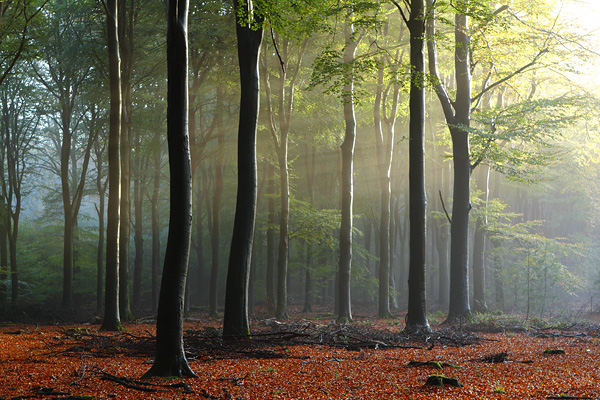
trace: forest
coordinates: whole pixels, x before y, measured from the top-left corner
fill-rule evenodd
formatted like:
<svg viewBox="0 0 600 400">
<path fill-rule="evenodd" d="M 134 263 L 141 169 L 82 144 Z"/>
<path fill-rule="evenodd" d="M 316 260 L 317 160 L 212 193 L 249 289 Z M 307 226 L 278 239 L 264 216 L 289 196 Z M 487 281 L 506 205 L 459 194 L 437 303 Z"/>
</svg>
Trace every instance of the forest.
<svg viewBox="0 0 600 400">
<path fill-rule="evenodd" d="M 271 358 L 249 344 L 273 336 L 268 346 L 295 346 L 293 360 L 308 358 L 317 340 L 313 330 L 332 341 L 333 348 L 358 346 L 357 363 L 375 356 L 367 348 L 425 349 L 434 347 L 488 345 L 492 358 L 461 355 L 460 362 L 533 362 L 525 351 L 519 360 L 491 344 L 499 328 L 540 332 L 551 327 L 579 328 L 551 336 L 558 341 L 579 338 L 598 340 L 593 325 L 600 289 L 600 217 L 599 30 L 600 5 L 584 0 L 487 1 L 483 0 L 204 1 L 172 0 L 0 0 L 0 315 L 2 347 L 16 353 L 3 337 L 34 335 L 38 324 L 98 324 L 97 329 L 64 326 L 54 333 L 79 346 L 101 346 L 102 357 L 131 357 L 131 347 L 145 354 L 150 330 L 157 345 L 151 371 L 132 372 L 130 376 L 198 376 L 197 368 L 188 366 L 182 340 L 220 360 L 206 343 L 244 343 L 257 358 Z M 144 385 L 97 368 L 96 376 L 137 391 Z M 600 386 L 596 385 L 568 398 L 597 398 Z M 488 328 L 481 336 L 469 336 L 462 327 Z M 244 378 L 222 378 L 235 387 L 257 371 L 249 370 Z M 228 388 L 222 396 L 201 392 L 201 398 L 232 398 Z M 340 398 L 324 388 L 315 398 Z M 123 345 L 123 328 L 137 342 Z M 284 398 L 304 398 L 297 387 Z M 417 394 L 399 391 L 398 398 L 420 398 Z M 509 388 L 494 386 L 493 395 L 503 395 Z M 266 398 L 262 391 L 238 398 Z M 87 379 L 83 362 L 77 383 Z M 522 348 L 542 346 L 537 343 L 508 345 Z M 381 333 L 393 331 L 405 336 L 392 338 Z M 71 347 L 59 354 L 73 356 Z"/>
</svg>

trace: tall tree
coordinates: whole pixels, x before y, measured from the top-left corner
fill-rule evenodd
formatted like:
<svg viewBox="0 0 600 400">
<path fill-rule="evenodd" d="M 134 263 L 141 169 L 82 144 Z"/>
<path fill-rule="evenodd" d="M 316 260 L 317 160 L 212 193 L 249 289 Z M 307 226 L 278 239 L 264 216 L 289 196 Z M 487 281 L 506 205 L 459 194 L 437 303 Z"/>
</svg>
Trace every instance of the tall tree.
<svg viewBox="0 0 600 400">
<path fill-rule="evenodd" d="M 297 46 L 287 37 L 281 38 L 279 34 L 274 33 L 273 38 L 274 45 L 278 50 L 279 57 L 278 70 L 276 75 L 277 79 L 275 90 L 271 90 L 271 81 L 274 74 L 268 69 L 268 50 L 264 52 L 263 61 L 261 66 L 265 89 L 265 95 L 268 126 L 273 140 L 279 168 L 280 194 L 279 225 L 279 239 L 277 269 L 277 300 L 276 315 L 280 318 L 287 318 L 287 301 L 289 242 L 290 186 L 289 179 L 288 146 L 295 89 L 302 61 L 308 40 L 301 41 Z M 293 59 L 294 47 L 297 47 L 297 54 Z M 273 104 L 274 99 L 278 104 Z"/>
<path fill-rule="evenodd" d="M 256 136 L 259 105 L 259 75 L 258 64 L 263 32 L 262 26 L 263 16 L 258 14 L 252 1 L 242 0 L 234 4 L 234 11 L 238 44 L 238 56 L 241 92 L 238 137 L 238 184 L 235 215 L 227 275 L 223 329 L 223 336 L 245 336 L 249 335 L 248 310 L 248 285 L 252 253 L 256 213 L 257 185 Z"/>
<path fill-rule="evenodd" d="M 154 364 L 144 376 L 178 376 L 197 377 L 188 365 L 183 346 L 183 319 L 185 291 L 190 249 L 192 221 L 192 172 L 188 130 L 188 44 L 187 29 L 189 0 L 170 0 L 168 4 L 167 21 L 168 108 L 167 115 L 167 128 L 170 174 L 170 204 L 169 231 L 161 284 L 157 318 L 156 350 Z"/>
<path fill-rule="evenodd" d="M 31 164 L 28 159 L 37 141 L 37 128 L 41 117 L 32 107 L 33 87 L 32 83 L 22 76 L 9 76 L 0 87 L 0 175 L 3 179 L 0 183 L 0 198 L 4 206 L 1 213 L 2 222 L 7 230 L 10 264 L 11 288 L 11 305 L 16 306 L 19 292 L 19 285 L 17 261 L 17 244 L 22 203 L 24 192 L 25 178 L 31 171 Z"/>
<path fill-rule="evenodd" d="M 341 146 L 342 163 L 341 174 L 341 215 L 339 259 L 338 272 L 338 320 L 345 321 L 352 321 L 350 286 L 352 257 L 353 203 L 353 164 L 356 135 L 356 119 L 354 107 L 354 63 L 356 52 L 361 36 L 355 32 L 353 22 L 354 14 L 352 10 L 348 8 L 345 23 L 345 47 L 342 62 L 350 68 L 349 75 L 345 80 L 343 91 L 343 102 L 345 126 L 345 133 L 343 142 Z"/>
<path fill-rule="evenodd" d="M 105 9 L 107 20 L 107 37 L 109 65 L 110 101 L 108 147 L 108 185 L 109 191 L 107 209 L 106 269 L 105 290 L 105 309 L 101 330 L 122 330 L 119 309 L 119 228 L 120 218 L 119 205 L 121 181 L 120 144 L 121 116 L 121 78 L 118 27 L 118 13 L 117 0 L 106 0 Z"/>
<path fill-rule="evenodd" d="M 424 52 L 425 30 L 425 5 L 423 0 L 410 0 L 410 15 L 408 19 L 404 18 L 410 32 L 410 92 L 409 107 L 410 111 L 409 134 L 409 201 L 410 223 L 409 287 L 408 312 L 406 320 L 406 330 L 430 330 L 426 315 L 426 199 L 425 176 L 425 71 L 424 66 L 425 56 Z M 402 14 L 402 9 L 398 3 L 396 5 Z"/>
<path fill-rule="evenodd" d="M 75 4 L 67 3 L 55 4 L 53 16 L 49 23 L 48 37 L 43 50 L 43 59 L 33 64 L 34 70 L 40 84 L 44 86 L 55 101 L 54 108 L 49 116 L 60 129 L 58 140 L 53 140 L 58 158 L 54 155 L 48 160 L 49 166 L 60 177 L 64 219 L 63 270 L 63 287 L 62 306 L 69 309 L 72 305 L 74 257 L 74 236 L 81 204 L 92 147 L 95 137 L 91 135 L 85 135 L 79 125 L 86 115 L 81 106 L 81 97 L 92 69 L 88 51 L 91 41 L 89 37 L 82 34 L 82 19 L 69 8 Z M 68 56 L 79 53 L 79 62 L 73 63 Z"/>
<path fill-rule="evenodd" d="M 390 287 L 391 267 L 390 255 L 391 241 L 390 227 L 391 219 L 391 167 L 393 162 L 395 127 L 399 98 L 400 85 L 396 81 L 385 87 L 384 82 L 386 67 L 390 67 L 388 60 L 389 56 L 385 54 L 379 58 L 375 99 L 374 106 L 374 116 L 375 138 L 380 188 L 380 201 L 379 246 L 379 291 L 378 314 L 381 318 L 390 316 Z M 389 23 L 384 23 L 383 36 L 389 36 Z M 401 62 L 398 58 L 399 53 L 397 50 L 393 68 L 397 68 L 397 64 Z"/>
<path fill-rule="evenodd" d="M 122 109 L 121 128 L 121 191 L 120 206 L 119 261 L 119 302 L 121 319 L 129 320 L 133 318 L 130 306 L 129 286 L 130 276 L 130 243 L 131 209 L 131 166 L 132 126 L 131 120 L 132 108 L 132 78 L 134 55 L 134 30 L 136 7 L 136 0 L 119 0 L 119 20 L 118 29 L 121 60 Z"/>
</svg>

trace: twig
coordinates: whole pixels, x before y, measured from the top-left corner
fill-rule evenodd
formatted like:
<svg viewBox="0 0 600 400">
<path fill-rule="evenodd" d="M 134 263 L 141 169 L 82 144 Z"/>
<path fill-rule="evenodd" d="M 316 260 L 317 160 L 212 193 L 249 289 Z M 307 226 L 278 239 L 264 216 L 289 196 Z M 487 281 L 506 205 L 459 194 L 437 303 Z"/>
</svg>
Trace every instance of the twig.
<svg viewBox="0 0 600 400">
<path fill-rule="evenodd" d="M 441 191 L 440 189 L 439 193 L 439 197 L 441 201 L 442 207 L 444 211 L 449 223 L 452 224 L 452 221 L 449 215 L 444 202 Z"/>
</svg>

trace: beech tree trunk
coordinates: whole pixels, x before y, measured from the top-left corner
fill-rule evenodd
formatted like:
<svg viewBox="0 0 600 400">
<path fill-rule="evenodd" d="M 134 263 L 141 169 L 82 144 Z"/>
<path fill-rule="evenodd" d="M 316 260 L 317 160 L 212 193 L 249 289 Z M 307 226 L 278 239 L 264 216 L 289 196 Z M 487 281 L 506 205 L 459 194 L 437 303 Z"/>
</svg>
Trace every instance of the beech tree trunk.
<svg viewBox="0 0 600 400">
<path fill-rule="evenodd" d="M 262 17 L 254 14 L 254 20 L 251 26 L 243 17 L 236 18 L 236 33 L 237 37 L 241 92 L 238 137 L 238 185 L 234 223 L 228 267 L 226 287 L 223 332 L 224 337 L 237 337 L 249 335 L 248 308 L 248 285 L 252 253 L 256 212 L 257 190 L 256 136 L 259 106 L 259 79 L 258 62 L 263 33 L 262 28 Z M 242 8 L 245 15 L 253 15 L 251 5 L 245 0 L 235 3 L 235 9 Z"/>
<path fill-rule="evenodd" d="M 214 194 L 213 192 L 212 213 L 211 248 L 212 260 L 210 282 L 210 308 L 209 313 L 214 316 L 217 315 L 217 290 L 218 276 L 220 261 L 220 214 L 221 200 L 223 192 L 224 176 L 224 131 L 221 126 L 222 124 L 222 89 L 217 88 L 217 137 L 218 141 L 217 148 L 217 153 L 215 163 Z"/>
<path fill-rule="evenodd" d="M 485 226 L 487 223 L 487 217 L 485 209 L 487 205 L 489 189 L 489 175 L 490 169 L 488 164 L 480 164 L 477 176 L 477 183 L 478 189 L 482 191 L 481 198 L 484 215 L 480 215 L 475 224 L 475 229 L 473 241 L 473 310 L 477 312 L 483 313 L 487 311 L 485 284 L 486 279 L 485 268 L 485 255 L 486 239 Z"/>
<path fill-rule="evenodd" d="M 406 320 L 406 329 L 412 331 L 430 330 L 426 315 L 426 215 L 425 160 L 425 112 L 424 27 L 425 8 L 423 0 L 412 0 L 410 8 L 410 18 L 408 22 L 410 34 L 410 49 L 411 83 L 409 104 L 410 110 L 409 135 L 409 197 L 410 219 L 410 247 L 408 313 Z"/>
<path fill-rule="evenodd" d="M 342 163 L 341 174 L 341 216 L 338 277 L 338 308 L 337 313 L 339 321 L 352 321 L 350 285 L 351 280 L 352 245 L 353 209 L 353 160 L 356 137 L 356 121 L 354 109 L 354 90 L 353 79 L 351 75 L 343 90 L 345 94 L 343 103 L 345 124 L 345 131 L 344 140 L 341 146 Z M 352 22 L 352 13 L 348 10 L 345 32 L 345 49 L 343 59 L 344 64 L 350 65 L 354 62 L 356 49 L 359 42 L 354 36 L 354 30 Z M 387 292 L 384 299 L 388 300 Z M 387 272 L 385 278 L 387 282 Z"/>
<path fill-rule="evenodd" d="M 455 38 L 454 59 L 456 83 L 456 100 L 451 101 L 447 92 L 440 79 L 437 62 L 437 51 L 434 22 L 435 18 L 433 0 L 427 0 L 429 17 L 427 26 L 429 65 L 431 75 L 437 78 L 435 89 L 440 102 L 451 134 L 454 171 L 454 176 L 450 255 L 450 283 L 449 306 L 447 322 L 454 322 L 462 318 L 470 318 L 471 314 L 469 302 L 468 263 L 468 235 L 469 215 L 471 206 L 470 199 L 470 182 L 471 167 L 468 129 L 470 124 L 471 102 L 471 69 L 469 53 L 470 43 L 468 19 L 467 15 L 459 13 L 455 15 Z M 467 9 L 465 0 L 460 0 L 461 9 Z"/>
<path fill-rule="evenodd" d="M 267 176 L 268 213 L 267 242 L 267 256 L 266 279 L 266 284 L 267 304 L 269 312 L 275 312 L 275 269 L 277 254 L 275 226 L 276 222 L 276 213 L 275 196 L 276 192 L 275 185 L 275 167 L 271 164 L 267 162 L 266 170 Z"/>
<path fill-rule="evenodd" d="M 102 330 L 121 330 L 119 307 L 119 223 L 120 219 L 119 204 L 121 182 L 120 177 L 120 140 L 121 118 L 121 101 L 120 60 L 117 30 L 118 23 L 117 16 L 117 0 L 107 0 L 107 27 L 109 66 L 110 90 L 110 118 L 108 145 L 108 181 L 109 189 L 107 217 L 106 264 L 105 295 L 105 307 Z"/>
<path fill-rule="evenodd" d="M 183 347 L 183 320 L 185 291 L 190 249 L 192 222 L 192 174 L 188 127 L 188 41 L 187 36 L 188 0 L 170 0 L 168 4 L 167 21 L 167 65 L 168 69 L 167 118 L 167 130 L 170 174 L 170 199 L 169 230 L 160 293 L 157 317 L 156 348 L 154 364 L 144 377 L 159 376 L 196 377 L 188 364 Z"/>
</svg>

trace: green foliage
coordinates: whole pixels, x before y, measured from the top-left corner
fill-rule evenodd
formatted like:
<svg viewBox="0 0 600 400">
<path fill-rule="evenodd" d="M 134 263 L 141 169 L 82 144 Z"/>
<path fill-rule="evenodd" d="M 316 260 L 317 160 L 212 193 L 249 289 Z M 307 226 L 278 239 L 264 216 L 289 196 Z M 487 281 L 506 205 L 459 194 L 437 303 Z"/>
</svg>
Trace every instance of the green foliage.
<svg viewBox="0 0 600 400">
<path fill-rule="evenodd" d="M 473 165 L 482 162 L 488 163 L 495 169 L 512 179 L 525 180 L 535 179 L 542 168 L 556 162 L 560 152 L 554 149 L 565 128 L 575 125 L 585 114 L 587 99 L 579 96 L 566 96 L 554 99 L 527 100 L 500 108 L 479 109 L 472 114 L 472 120 L 477 123 L 468 129 L 471 134 L 471 156 Z"/>
</svg>

